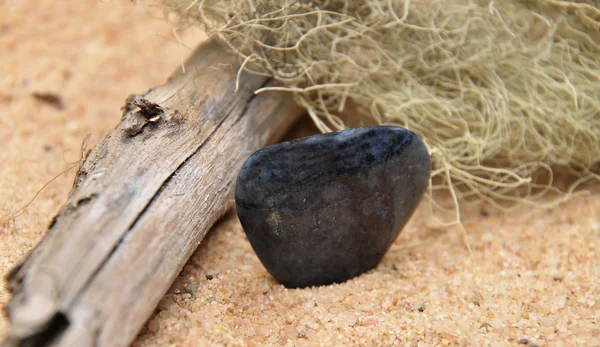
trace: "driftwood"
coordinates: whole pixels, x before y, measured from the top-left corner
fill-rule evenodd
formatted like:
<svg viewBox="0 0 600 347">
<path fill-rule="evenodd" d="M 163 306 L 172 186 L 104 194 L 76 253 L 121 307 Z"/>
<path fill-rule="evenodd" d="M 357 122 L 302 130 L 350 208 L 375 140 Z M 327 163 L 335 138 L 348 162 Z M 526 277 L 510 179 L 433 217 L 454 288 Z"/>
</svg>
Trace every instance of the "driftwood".
<svg viewBox="0 0 600 347">
<path fill-rule="evenodd" d="M 50 225 L 47 235 L 22 264 L 9 273 L 8 284 L 13 296 L 6 309 L 11 326 L 5 346 L 124 346 L 131 342 L 209 229 L 232 205 L 232 190 L 239 167 L 252 152 L 274 141 L 285 133 L 302 112 L 287 94 L 268 93 L 255 95 L 253 91 L 270 82 L 264 77 L 242 74 L 237 93 L 234 85 L 239 64 L 217 44 L 209 42 L 203 45 L 186 64 L 187 73 L 177 72 L 162 86 L 152 89 L 142 96 L 128 98 L 121 123 L 84 157 L 68 199 Z"/>
</svg>

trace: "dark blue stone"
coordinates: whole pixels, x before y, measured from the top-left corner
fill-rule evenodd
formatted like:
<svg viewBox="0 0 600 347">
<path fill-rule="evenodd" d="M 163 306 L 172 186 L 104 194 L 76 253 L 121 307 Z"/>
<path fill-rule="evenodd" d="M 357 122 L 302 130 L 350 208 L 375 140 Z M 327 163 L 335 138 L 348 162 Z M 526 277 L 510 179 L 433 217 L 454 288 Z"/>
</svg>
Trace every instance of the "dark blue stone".
<svg viewBox="0 0 600 347">
<path fill-rule="evenodd" d="M 289 287 L 303 287 L 341 282 L 374 268 L 380 261 L 414 211 L 425 191 L 430 176 L 430 158 L 422 141 L 413 133 L 403 128 L 391 126 L 378 126 L 353 129 L 299 139 L 270 146 L 256 152 L 243 164 L 237 180 L 235 196 L 238 215 L 250 243 L 267 270 L 281 283 Z"/>
</svg>

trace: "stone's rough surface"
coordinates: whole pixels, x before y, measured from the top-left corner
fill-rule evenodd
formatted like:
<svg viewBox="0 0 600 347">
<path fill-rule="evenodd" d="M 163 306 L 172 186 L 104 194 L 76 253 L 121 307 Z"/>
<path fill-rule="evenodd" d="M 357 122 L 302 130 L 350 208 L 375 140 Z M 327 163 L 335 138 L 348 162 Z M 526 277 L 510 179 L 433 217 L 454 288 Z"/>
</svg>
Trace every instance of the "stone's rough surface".
<svg viewBox="0 0 600 347">
<path fill-rule="evenodd" d="M 415 210 L 428 184 L 430 171 L 430 158 L 422 141 L 413 133 L 403 128 L 390 126 L 379 126 L 353 129 L 305 138 L 269 146 L 254 153 L 244 164 L 238 176 L 235 195 L 238 215 L 250 243 L 267 270 L 281 283 L 289 287 L 302 287 L 342 282 L 371 269 L 376 266 Z"/>
</svg>

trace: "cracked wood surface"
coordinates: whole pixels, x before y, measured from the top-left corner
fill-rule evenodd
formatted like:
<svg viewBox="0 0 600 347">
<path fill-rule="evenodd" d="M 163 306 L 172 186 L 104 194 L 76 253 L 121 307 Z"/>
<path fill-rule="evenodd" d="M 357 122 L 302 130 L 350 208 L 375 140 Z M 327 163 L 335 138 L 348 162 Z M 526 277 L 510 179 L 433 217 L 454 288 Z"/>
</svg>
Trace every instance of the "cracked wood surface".
<svg viewBox="0 0 600 347">
<path fill-rule="evenodd" d="M 269 82 L 265 77 L 242 74 L 237 93 L 234 88 L 238 64 L 217 43 L 207 42 L 187 61 L 185 74 L 178 70 L 164 85 L 150 90 L 144 95 L 127 98 L 121 123 L 85 156 L 68 199 L 50 225 L 47 235 L 25 260 L 10 273 L 7 280 L 13 296 L 5 309 L 12 326 L 5 346 L 51 345 L 60 346 L 123 346 L 131 342 L 192 253 L 213 224 L 232 206 L 232 190 L 239 167 L 252 152 L 280 138 L 302 113 L 289 95 L 274 93 L 254 95 L 254 91 Z"/>
</svg>

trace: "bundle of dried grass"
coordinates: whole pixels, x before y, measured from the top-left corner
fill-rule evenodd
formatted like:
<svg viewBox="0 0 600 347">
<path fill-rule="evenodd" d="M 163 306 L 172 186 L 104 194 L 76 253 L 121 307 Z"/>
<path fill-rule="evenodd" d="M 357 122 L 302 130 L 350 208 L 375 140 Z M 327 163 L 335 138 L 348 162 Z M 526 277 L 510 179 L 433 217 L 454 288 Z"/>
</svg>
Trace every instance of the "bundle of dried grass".
<svg viewBox="0 0 600 347">
<path fill-rule="evenodd" d="M 450 223 L 460 221 L 459 201 L 485 201 L 503 208 L 516 207 L 523 203 L 539 203 L 539 198 L 555 192 L 552 203 L 567 198 L 585 181 L 600 180 L 598 169 L 600 161 L 600 10 L 589 2 L 572 2 L 552 0 L 518 1 L 453 0 L 449 1 L 395 0 L 315 0 L 311 1 L 273 0 L 161 0 L 166 9 L 204 26 L 208 33 L 218 37 L 244 61 L 245 70 L 273 77 L 282 85 L 259 90 L 281 89 L 295 93 L 298 102 L 305 108 L 322 132 L 345 128 L 343 115 L 350 101 L 365 117 L 363 121 L 401 125 L 419 134 L 430 150 L 433 166 L 429 195 L 433 206 L 451 214 Z M 553 171 L 557 168 L 566 168 L 574 177 L 571 186 L 560 191 L 553 187 Z M 453 204 L 449 207 L 437 203 L 438 190 L 451 191 Z"/>
</svg>

